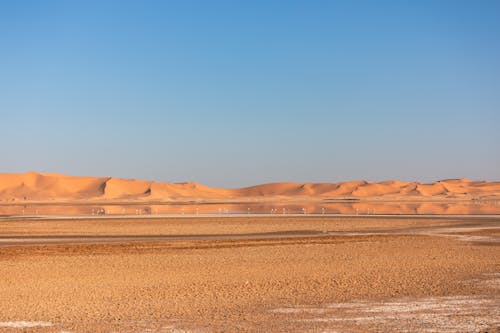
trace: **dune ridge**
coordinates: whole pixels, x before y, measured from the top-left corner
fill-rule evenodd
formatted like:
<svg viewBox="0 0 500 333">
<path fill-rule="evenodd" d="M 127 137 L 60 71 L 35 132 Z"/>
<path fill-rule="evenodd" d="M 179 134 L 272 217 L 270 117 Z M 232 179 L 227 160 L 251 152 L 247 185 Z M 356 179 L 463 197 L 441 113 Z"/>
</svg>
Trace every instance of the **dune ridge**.
<svg viewBox="0 0 500 333">
<path fill-rule="evenodd" d="M 191 182 L 181 183 L 172 183 L 108 177 L 87 177 L 56 174 L 42 174 L 34 171 L 20 174 L 0 174 L 0 202 L 25 201 L 47 202 L 102 201 L 114 201 L 139 202 L 150 201 L 173 202 L 222 200 L 226 201 L 263 200 L 313 199 L 322 200 L 429 200 L 473 200 L 500 199 L 500 182 L 474 181 L 467 179 L 448 179 L 430 183 L 408 182 L 393 180 L 378 182 L 371 182 L 363 180 L 334 183 L 271 183 L 236 189 L 228 189 L 214 188 Z"/>
</svg>

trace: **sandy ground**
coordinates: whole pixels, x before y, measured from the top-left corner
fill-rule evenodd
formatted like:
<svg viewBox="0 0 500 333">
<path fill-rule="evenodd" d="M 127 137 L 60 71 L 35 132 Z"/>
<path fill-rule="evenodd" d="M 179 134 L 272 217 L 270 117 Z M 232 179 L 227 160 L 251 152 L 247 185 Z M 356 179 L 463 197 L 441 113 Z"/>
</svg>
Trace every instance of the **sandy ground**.
<svg viewBox="0 0 500 333">
<path fill-rule="evenodd" d="M 210 218 L 4 220 L 0 222 L 0 332 L 372 332 L 395 331 L 420 332 L 500 332 L 500 218 L 481 218 L 281 217 L 226 217 Z"/>
</svg>

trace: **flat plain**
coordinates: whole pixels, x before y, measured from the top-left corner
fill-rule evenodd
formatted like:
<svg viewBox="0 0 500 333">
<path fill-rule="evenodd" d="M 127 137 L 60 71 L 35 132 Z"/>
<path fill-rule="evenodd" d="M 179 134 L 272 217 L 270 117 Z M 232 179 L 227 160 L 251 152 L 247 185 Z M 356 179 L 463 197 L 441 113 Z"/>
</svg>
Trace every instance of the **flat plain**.
<svg viewBox="0 0 500 333">
<path fill-rule="evenodd" d="M 422 332 L 500 332 L 500 217 L 426 217 L 250 216 L 184 217 L 44 219 L 12 218 L 0 220 L 0 331 L 5 332 L 370 332 L 395 331 Z"/>
</svg>

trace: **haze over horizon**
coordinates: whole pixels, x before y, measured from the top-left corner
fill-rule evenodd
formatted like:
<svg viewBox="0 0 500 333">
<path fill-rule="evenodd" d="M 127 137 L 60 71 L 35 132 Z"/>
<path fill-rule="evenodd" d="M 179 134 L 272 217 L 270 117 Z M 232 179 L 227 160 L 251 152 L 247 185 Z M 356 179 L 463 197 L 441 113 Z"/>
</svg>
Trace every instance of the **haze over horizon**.
<svg viewBox="0 0 500 333">
<path fill-rule="evenodd" d="M 0 3 L 0 113 L 0 172 L 19 173 L 30 171 L 87 176 L 105 176 L 173 182 L 194 181 L 209 186 L 233 188 L 272 182 L 334 182 L 362 179 L 377 181 L 392 179 L 427 182 L 450 178 L 469 178 L 475 180 L 500 180 L 500 1 L 422 1 L 418 2 L 370 1 L 254 1 L 250 2 L 156 1 L 15 1 Z"/>
</svg>

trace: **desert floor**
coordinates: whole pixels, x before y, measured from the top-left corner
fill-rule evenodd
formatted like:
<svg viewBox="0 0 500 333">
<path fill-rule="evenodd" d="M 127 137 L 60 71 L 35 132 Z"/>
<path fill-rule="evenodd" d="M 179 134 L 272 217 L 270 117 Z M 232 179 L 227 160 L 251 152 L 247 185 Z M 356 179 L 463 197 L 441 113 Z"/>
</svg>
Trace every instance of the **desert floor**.
<svg viewBox="0 0 500 333">
<path fill-rule="evenodd" d="M 374 332 L 397 331 L 420 332 L 500 332 L 500 217 L 342 217 L 229 216 L 223 217 L 64 219 L 0 219 L 0 332 Z"/>
</svg>

